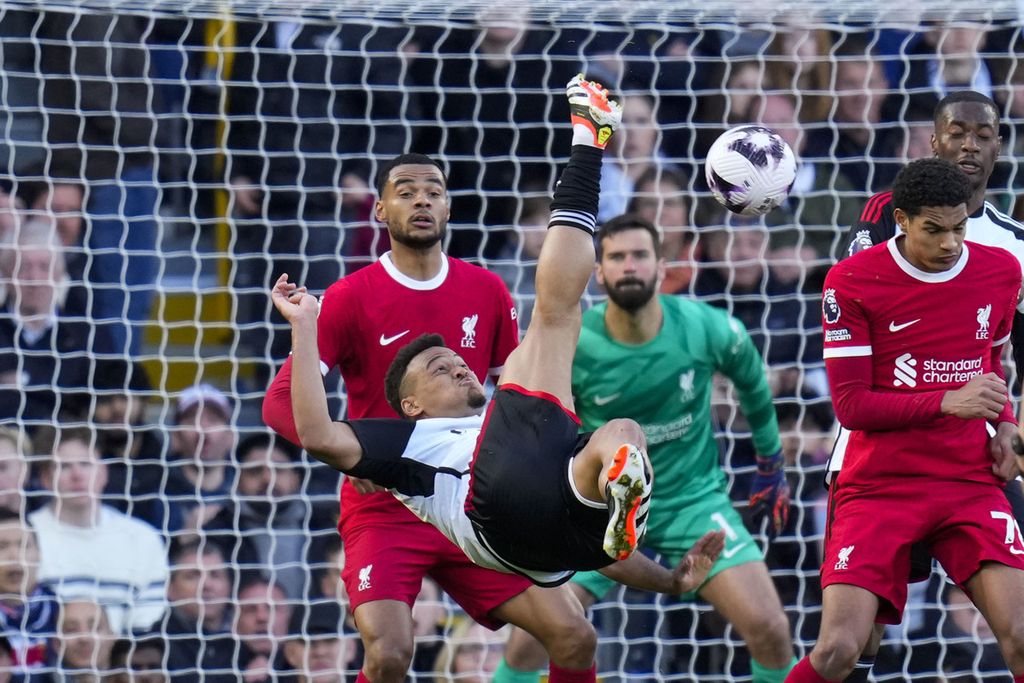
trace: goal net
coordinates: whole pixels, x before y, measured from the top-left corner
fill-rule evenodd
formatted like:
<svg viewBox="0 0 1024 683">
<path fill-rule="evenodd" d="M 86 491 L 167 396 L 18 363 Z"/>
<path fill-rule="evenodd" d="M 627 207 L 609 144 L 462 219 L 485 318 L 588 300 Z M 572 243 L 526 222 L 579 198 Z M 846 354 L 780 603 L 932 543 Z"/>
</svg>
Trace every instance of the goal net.
<svg viewBox="0 0 1024 683">
<path fill-rule="evenodd" d="M 993 97 L 1001 110 L 1003 145 L 988 199 L 1007 216 L 1020 216 L 1018 154 L 1024 151 L 1024 74 L 1017 3 L 858 2 L 524 2 L 194 0 L 0 2 L 0 279 L 0 422 L 9 426 L 10 478 L 0 464 L 0 506 L 38 528 L 38 577 L 23 576 L 18 595 L 49 584 L 64 602 L 82 599 L 108 607 L 106 623 L 64 620 L 52 642 L 27 617 L 3 621 L 16 671 L 141 668 L 148 649 L 160 670 L 256 681 L 313 665 L 288 654 L 287 643 L 325 617 L 318 605 L 337 603 L 337 477 L 271 437 L 259 414 L 267 385 L 289 352 L 288 328 L 271 307 L 266 290 L 281 271 L 318 293 L 338 278 L 377 260 L 389 247 L 388 231 L 374 220 L 375 171 L 396 154 L 415 150 L 438 158 L 448 170 L 452 212 L 446 250 L 497 272 L 508 284 L 525 330 L 550 191 L 570 148 L 563 85 L 581 71 L 622 95 L 626 115 L 603 168 L 600 221 L 631 210 L 653 220 L 662 232 L 667 271 L 662 291 L 720 305 L 746 325 L 769 367 L 793 494 L 791 525 L 773 543 L 754 528 L 792 627 L 798 655 L 812 646 L 820 615 L 819 565 L 825 513 L 824 469 L 835 427 L 821 358 L 820 293 L 823 274 L 845 247 L 847 229 L 907 160 L 929 155 L 933 105 L 951 90 L 972 89 Z M 600 635 L 598 670 L 604 681 L 751 680 L 751 657 L 736 629 L 707 605 L 617 588 L 592 610 Z M 888 631 L 873 675 L 879 680 L 978 680 L 1005 672 L 993 638 L 977 612 L 937 574 L 913 595 L 904 625 Z M 792 194 L 784 206 L 760 220 L 730 215 L 709 195 L 702 158 L 720 132 L 745 122 L 766 124 L 785 136 L 801 163 Z M 105 463 L 82 476 L 107 507 L 144 525 L 160 545 L 148 584 L 110 565 L 137 562 L 142 545 L 98 546 L 85 577 L 62 563 L 54 533 L 82 542 L 58 511 L 76 484 L 59 477 L 71 427 L 83 427 Z M 458 680 L 462 667 L 493 667 L 501 641 L 469 629 L 453 602 L 427 585 L 419 605 L 414 680 Z M 743 513 L 755 462 L 750 431 L 731 386 L 716 381 L 712 410 L 732 498 Z M 363 655 L 349 621 L 335 657 L 352 680 Z M 345 383 L 328 375 L 333 410 L 344 415 Z M 731 600 L 756 603 L 762 597 L 739 592 Z M 594 283 L 584 305 L 604 297 Z M 21 562 L 35 563 L 23 540 Z"/>
</svg>

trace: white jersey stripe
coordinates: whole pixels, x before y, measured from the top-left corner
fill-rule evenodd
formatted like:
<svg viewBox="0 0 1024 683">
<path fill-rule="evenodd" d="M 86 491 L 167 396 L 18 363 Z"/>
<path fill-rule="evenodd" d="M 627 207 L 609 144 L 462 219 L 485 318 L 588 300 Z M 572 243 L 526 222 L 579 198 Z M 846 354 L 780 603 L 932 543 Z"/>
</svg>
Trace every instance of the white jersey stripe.
<svg viewBox="0 0 1024 683">
<path fill-rule="evenodd" d="M 823 359 L 833 358 L 870 356 L 872 353 L 872 347 L 869 345 L 865 346 L 850 346 L 844 347 L 826 348 L 823 353 Z"/>
</svg>

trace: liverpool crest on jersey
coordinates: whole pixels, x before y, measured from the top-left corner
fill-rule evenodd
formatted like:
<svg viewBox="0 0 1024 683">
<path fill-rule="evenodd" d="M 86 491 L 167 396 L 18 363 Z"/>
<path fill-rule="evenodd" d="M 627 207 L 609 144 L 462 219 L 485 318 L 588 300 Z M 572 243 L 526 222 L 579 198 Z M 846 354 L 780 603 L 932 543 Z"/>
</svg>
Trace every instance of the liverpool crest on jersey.
<svg viewBox="0 0 1024 683">
<path fill-rule="evenodd" d="M 464 317 L 462 321 L 462 328 L 464 335 L 461 341 L 461 348 L 476 348 L 475 339 L 476 332 L 475 328 L 479 318 L 478 313 L 473 315 Z"/>
<path fill-rule="evenodd" d="M 979 326 L 975 338 L 981 340 L 989 338 L 989 321 L 993 305 L 989 304 L 987 306 L 978 308 L 977 311 L 977 321 Z"/>
</svg>

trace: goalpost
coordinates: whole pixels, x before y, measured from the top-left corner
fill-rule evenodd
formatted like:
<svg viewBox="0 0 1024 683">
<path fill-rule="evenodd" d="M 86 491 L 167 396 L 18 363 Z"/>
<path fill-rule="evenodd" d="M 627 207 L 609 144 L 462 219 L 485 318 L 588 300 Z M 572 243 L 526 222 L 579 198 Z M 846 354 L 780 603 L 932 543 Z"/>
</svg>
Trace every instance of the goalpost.
<svg viewBox="0 0 1024 683">
<path fill-rule="evenodd" d="M 1024 73 L 1018 2 L 1002 0 L 969 7 L 953 2 L 742 2 L 738 0 L 599 2 L 536 0 L 520 3 L 366 0 L 131 0 L 0 3 L 0 239 L 8 248 L 29 221 L 56 220 L 68 257 L 67 281 L 50 283 L 82 294 L 72 316 L 111 336 L 107 347 L 91 337 L 90 356 L 135 360 L 151 384 L 105 384 L 93 364 L 94 396 L 133 392 L 147 401 L 143 428 L 173 435 L 175 401 L 186 388 L 209 381 L 232 398 L 230 424 L 240 438 L 261 432 L 259 406 L 268 381 L 289 350 L 285 324 L 273 312 L 265 291 L 282 269 L 316 292 L 386 251 L 386 232 L 372 220 L 374 174 L 382 161 L 407 150 L 436 155 L 448 168 L 453 210 L 447 249 L 503 275 L 523 316 L 528 316 L 545 199 L 569 148 L 561 95 L 566 81 L 581 70 L 624 96 L 626 121 L 604 170 L 601 220 L 632 207 L 655 217 L 664 233 L 673 291 L 723 305 L 747 325 L 770 366 L 793 488 L 792 524 L 768 549 L 767 559 L 801 650 L 813 644 L 821 605 L 817 574 L 825 511 L 822 477 L 834 427 L 820 353 L 820 283 L 841 248 L 846 230 L 873 191 L 883 190 L 898 166 L 928 151 L 932 107 L 949 87 L 972 87 L 995 98 L 1004 122 L 1003 155 L 990 184 L 992 203 L 1014 214 L 1024 145 Z M 598 671 L 604 681 L 750 680 L 749 659 L 737 633 L 706 606 L 621 589 L 593 608 L 600 635 Z M 935 576 L 917 596 L 903 627 L 889 630 L 874 674 L 879 681 L 944 676 L 975 680 L 1000 672 L 1001 660 L 983 621 Z M 703 179 L 703 155 L 720 131 L 755 121 L 777 128 L 793 145 L 802 168 L 789 203 L 762 221 L 739 220 L 715 205 Z M 743 508 L 754 467 L 750 434 L 731 389 L 722 384 L 713 397 L 724 464 L 737 506 Z M 52 422 L 72 400 L 59 390 L 50 412 L 33 413 L 27 398 L 0 419 L 32 429 Z M 418 647 L 436 649 L 453 629 L 454 606 L 443 597 L 426 601 L 442 615 Z M 310 465 L 301 493 L 323 508 L 334 504 L 334 481 Z M 0 366 L 0 380 L 19 391 L 25 360 Z M 168 468 L 169 437 L 142 461 Z M 339 413 L 344 409 L 344 387 L 331 377 Z M 92 423 L 95 399 L 77 419 Z M 127 494 L 121 500 L 130 512 L 142 504 Z M 4 271 L 5 293 L 17 275 Z M 313 569 L 328 567 L 313 551 Z M 163 527 L 167 539 L 185 532 Z M 586 303 L 602 297 L 595 285 Z"/>
</svg>

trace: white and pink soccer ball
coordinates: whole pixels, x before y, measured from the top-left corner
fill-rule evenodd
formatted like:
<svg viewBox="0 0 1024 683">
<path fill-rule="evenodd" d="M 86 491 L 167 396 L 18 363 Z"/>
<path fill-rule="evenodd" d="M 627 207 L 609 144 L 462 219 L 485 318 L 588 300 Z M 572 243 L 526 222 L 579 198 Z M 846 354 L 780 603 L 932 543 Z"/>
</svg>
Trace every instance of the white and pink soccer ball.
<svg viewBox="0 0 1024 683">
<path fill-rule="evenodd" d="M 781 136 L 769 128 L 759 125 L 745 125 L 730 129 L 721 135 L 710 148 L 705 163 L 705 172 L 708 185 L 716 199 L 732 212 L 746 216 L 760 216 L 779 206 L 788 196 L 796 176 L 796 160 L 793 151 Z"/>
</svg>

